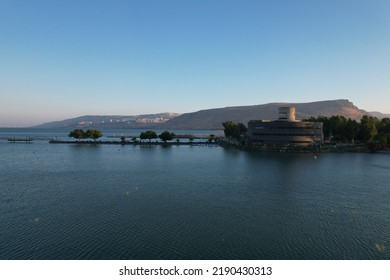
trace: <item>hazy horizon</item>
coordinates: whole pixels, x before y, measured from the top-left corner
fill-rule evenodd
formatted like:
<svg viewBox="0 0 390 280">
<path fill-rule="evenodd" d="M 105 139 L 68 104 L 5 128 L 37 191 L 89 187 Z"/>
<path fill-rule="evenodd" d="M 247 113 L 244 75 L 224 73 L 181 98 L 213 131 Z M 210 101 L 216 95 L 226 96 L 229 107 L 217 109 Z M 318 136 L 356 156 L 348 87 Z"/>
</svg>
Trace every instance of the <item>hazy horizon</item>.
<svg viewBox="0 0 390 280">
<path fill-rule="evenodd" d="M 363 110 L 390 113 L 390 86 L 388 82 L 390 59 L 390 2 L 385 0 L 363 1 L 257 1 L 253 0 L 235 1 L 223 0 L 205 1 L 114 1 L 0 1 L 0 127 L 24 127 L 86 115 L 135 115 L 167 112 L 180 113 L 193 112 L 205 109 L 282 102 L 302 103 L 346 98 Z"/>
<path fill-rule="evenodd" d="M 74 116 L 68 117 L 63 119 L 59 119 L 46 121 L 43 122 L 30 125 L 10 126 L 1 126 L 0 124 L 0 128 L 31 128 L 48 123 L 58 122 L 91 116 L 93 117 L 97 116 L 104 117 L 112 116 L 113 117 L 119 117 L 138 116 L 155 115 L 168 113 L 177 114 L 177 112 L 158 112 L 154 113 L 154 112 L 150 113 L 146 112 L 145 113 L 139 114 L 85 114 Z M 218 109 L 227 108 L 252 106 L 265 105 L 277 103 L 284 104 L 303 104 L 321 102 L 328 101 L 330 100 L 317 100 L 319 101 L 305 102 L 300 103 L 292 102 L 272 102 L 264 104 L 250 104 L 238 106 L 232 106 L 213 108 L 205 108 L 198 111 L 213 109 Z M 386 113 L 375 111 L 369 111 L 365 110 L 368 113 L 379 113 L 387 115 Z M 193 112 L 185 112 L 182 114 L 189 113 L 195 113 Z M 365 109 L 363 108 L 357 108 L 363 110 Z M 354 103 L 350 100 L 347 100 L 352 103 Z M 181 113 L 178 114 L 181 115 Z"/>
</svg>

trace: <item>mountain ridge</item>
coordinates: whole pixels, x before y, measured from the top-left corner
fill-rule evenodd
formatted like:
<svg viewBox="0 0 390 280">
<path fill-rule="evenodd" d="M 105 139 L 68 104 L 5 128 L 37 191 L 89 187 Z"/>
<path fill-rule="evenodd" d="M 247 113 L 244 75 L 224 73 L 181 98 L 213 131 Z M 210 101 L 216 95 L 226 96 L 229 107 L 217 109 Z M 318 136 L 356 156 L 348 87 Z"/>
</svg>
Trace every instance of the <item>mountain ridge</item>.
<svg viewBox="0 0 390 280">
<path fill-rule="evenodd" d="M 181 114 L 167 112 L 167 113 L 148 114 L 136 115 L 87 115 L 66 119 L 65 120 L 49 122 L 34 126 L 34 128 L 65 128 L 69 127 L 78 128 L 87 128 L 91 127 L 96 128 L 147 128 L 151 128 L 156 126 L 161 123 L 165 122 L 174 117 L 176 117 Z"/>
<path fill-rule="evenodd" d="M 360 109 L 347 99 L 339 99 L 337 100 L 329 100 L 304 103 L 278 102 L 258 105 L 238 106 L 203 110 L 191 113 L 185 113 L 162 124 L 162 128 L 179 129 L 223 129 L 222 122 L 229 120 L 236 122 L 241 122 L 245 124 L 251 120 L 256 120 L 260 119 L 273 120 L 277 119 L 278 107 L 285 106 L 295 106 L 297 119 L 300 120 L 311 117 L 323 116 L 342 115 L 348 118 L 360 120 L 363 115 L 370 115 L 367 111 Z"/>
<path fill-rule="evenodd" d="M 273 120 L 277 119 L 278 107 L 285 106 L 294 106 L 296 109 L 296 116 L 299 121 L 311 117 L 324 116 L 329 117 L 333 115 L 341 115 L 351 119 L 360 120 L 365 115 L 382 116 L 387 118 L 388 115 L 377 112 L 368 112 L 359 108 L 347 99 L 337 99 L 335 100 L 327 100 L 302 103 L 278 102 L 256 105 L 234 106 L 219 108 L 204 109 L 199 111 L 181 114 L 173 113 L 146 114 L 133 116 L 111 115 L 87 115 L 61 121 L 49 122 L 34 127 L 43 128 L 133 128 L 168 129 L 223 129 L 222 122 L 229 120 L 246 124 L 251 120 L 257 120 L 262 119 Z"/>
</svg>

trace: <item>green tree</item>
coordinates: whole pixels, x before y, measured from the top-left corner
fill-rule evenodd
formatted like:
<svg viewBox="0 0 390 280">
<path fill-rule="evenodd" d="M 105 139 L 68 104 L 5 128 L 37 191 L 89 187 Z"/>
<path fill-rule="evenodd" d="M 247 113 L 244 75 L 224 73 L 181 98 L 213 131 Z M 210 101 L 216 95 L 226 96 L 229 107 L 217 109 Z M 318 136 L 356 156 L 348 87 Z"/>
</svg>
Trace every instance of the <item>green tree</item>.
<svg viewBox="0 0 390 280">
<path fill-rule="evenodd" d="M 381 148 L 385 148 L 388 144 L 390 139 L 390 134 L 379 134 L 378 137 L 378 142 L 381 146 Z"/>
<path fill-rule="evenodd" d="M 359 132 L 359 123 L 356 121 L 349 118 L 346 123 L 345 131 L 346 137 L 348 141 L 351 141 L 351 143 L 354 143 L 355 139 L 357 136 Z"/>
<path fill-rule="evenodd" d="M 68 134 L 68 137 L 78 139 L 76 140 L 84 139 L 86 136 L 85 132 L 81 129 L 76 129 L 72 131 Z"/>
<path fill-rule="evenodd" d="M 347 119 L 343 116 L 338 115 L 334 116 L 331 116 L 329 119 L 329 126 L 330 132 L 333 137 L 335 140 L 342 141 L 346 140 L 346 127 Z"/>
<path fill-rule="evenodd" d="M 157 138 L 157 136 L 156 132 L 149 130 L 148 131 L 142 132 L 141 131 L 140 138 L 141 140 L 148 139 L 150 143 L 152 138 L 153 139 Z"/>
<path fill-rule="evenodd" d="M 384 118 L 380 121 L 378 131 L 378 140 L 379 142 L 382 146 L 384 148 L 390 144 L 390 119 L 388 118 Z"/>
<path fill-rule="evenodd" d="M 90 138 L 94 140 L 95 141 L 99 138 L 103 136 L 102 132 L 98 130 L 88 129 L 85 134 L 86 139 L 87 138 Z"/>
<path fill-rule="evenodd" d="M 373 142 L 378 133 L 378 131 L 377 127 L 379 127 L 380 121 L 375 117 L 364 115 L 361 120 L 360 125 L 359 133 L 360 139 L 367 143 Z"/>
<path fill-rule="evenodd" d="M 237 124 L 240 135 L 241 135 L 245 134 L 248 130 L 246 126 L 242 123 L 239 123 Z"/>
<path fill-rule="evenodd" d="M 320 117 L 311 117 L 308 119 L 303 120 L 303 121 L 314 122 L 322 122 L 323 124 L 323 134 L 325 139 L 330 139 L 331 135 L 330 128 L 330 122 L 328 117 L 322 116 L 318 116 Z"/>
<path fill-rule="evenodd" d="M 225 121 L 227 122 L 223 122 L 224 132 L 226 138 L 231 139 L 239 139 L 239 130 L 236 123 L 232 121 Z"/>
<path fill-rule="evenodd" d="M 168 131 L 165 131 L 163 132 L 158 136 L 162 141 L 166 143 L 166 142 L 171 140 L 177 136 L 173 133 Z"/>
<path fill-rule="evenodd" d="M 246 137 L 247 127 L 242 123 L 240 123 L 236 124 L 235 122 L 231 121 L 227 121 L 223 123 L 225 137 L 229 139 L 229 140 L 233 139 L 237 141 L 237 143 L 241 142 L 245 142 Z"/>
<path fill-rule="evenodd" d="M 378 133 L 390 133 L 390 118 L 384 118 L 380 121 L 379 126 Z"/>
</svg>

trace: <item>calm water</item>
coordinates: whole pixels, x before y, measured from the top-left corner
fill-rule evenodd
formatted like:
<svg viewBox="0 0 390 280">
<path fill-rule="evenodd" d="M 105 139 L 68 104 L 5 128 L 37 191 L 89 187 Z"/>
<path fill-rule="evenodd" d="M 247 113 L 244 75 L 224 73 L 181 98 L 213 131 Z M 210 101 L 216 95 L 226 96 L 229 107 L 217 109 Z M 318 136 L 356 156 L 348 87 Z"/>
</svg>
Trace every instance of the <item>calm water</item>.
<svg viewBox="0 0 390 280">
<path fill-rule="evenodd" d="M 228 150 L 218 147 L 182 146 L 162 147 L 118 146 L 52 145 L 43 140 L 28 144 L 10 144 L 0 139 L 0 259 L 390 259 L 390 154 L 318 154 L 316 160 L 312 154 L 267 154 Z"/>
</svg>

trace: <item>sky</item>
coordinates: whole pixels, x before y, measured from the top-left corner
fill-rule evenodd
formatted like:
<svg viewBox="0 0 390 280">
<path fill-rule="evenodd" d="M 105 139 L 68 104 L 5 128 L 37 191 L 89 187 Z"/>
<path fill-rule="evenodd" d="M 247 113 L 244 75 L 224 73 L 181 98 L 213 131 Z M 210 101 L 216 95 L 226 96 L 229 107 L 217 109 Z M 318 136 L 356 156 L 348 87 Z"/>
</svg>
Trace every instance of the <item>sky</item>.
<svg viewBox="0 0 390 280">
<path fill-rule="evenodd" d="M 390 1 L 386 0 L 192 0 L 66 0 L 0 0 L 0 127 L 12 127 L 27 126 L 84 115 L 131 115 L 166 112 L 186 113 L 204 109 L 278 102 L 310 102 L 335 99 L 348 99 L 361 109 L 390 113 Z"/>
</svg>

